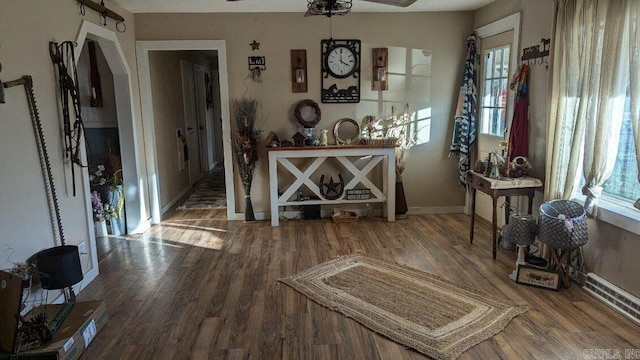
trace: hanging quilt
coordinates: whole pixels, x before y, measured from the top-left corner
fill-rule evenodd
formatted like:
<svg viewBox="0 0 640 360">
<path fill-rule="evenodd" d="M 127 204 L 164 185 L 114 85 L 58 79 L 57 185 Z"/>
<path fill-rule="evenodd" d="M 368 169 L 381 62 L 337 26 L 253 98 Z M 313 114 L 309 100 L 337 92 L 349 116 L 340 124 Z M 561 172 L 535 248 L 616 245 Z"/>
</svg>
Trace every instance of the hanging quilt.
<svg viewBox="0 0 640 360">
<path fill-rule="evenodd" d="M 470 167 L 470 154 L 471 148 L 476 140 L 477 118 L 477 104 L 476 100 L 477 92 L 477 66 L 478 62 L 477 45 L 477 38 L 475 33 L 468 37 L 466 45 L 468 49 L 464 67 L 464 77 L 460 88 L 454 121 L 452 140 L 449 157 L 458 157 L 459 179 L 462 184 L 466 184 L 466 174 Z"/>
</svg>

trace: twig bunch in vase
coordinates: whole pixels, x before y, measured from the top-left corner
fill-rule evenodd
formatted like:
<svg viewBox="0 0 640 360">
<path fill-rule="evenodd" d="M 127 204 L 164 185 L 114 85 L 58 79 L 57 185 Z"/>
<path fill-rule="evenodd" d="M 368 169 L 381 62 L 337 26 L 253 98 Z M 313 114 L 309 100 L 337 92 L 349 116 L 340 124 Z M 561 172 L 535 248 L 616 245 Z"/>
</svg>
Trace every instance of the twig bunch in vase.
<svg viewBox="0 0 640 360">
<path fill-rule="evenodd" d="M 411 114 L 409 110 L 409 104 L 407 103 L 403 113 L 395 117 L 395 125 L 392 130 L 394 134 L 398 139 L 395 155 L 396 169 L 396 214 L 399 219 L 405 217 L 408 210 L 402 179 L 402 176 L 408 160 L 410 148 L 416 143 L 415 138 L 411 137 L 409 133 L 409 125 L 411 118 Z"/>
<path fill-rule="evenodd" d="M 233 117 L 232 127 L 234 141 L 232 142 L 235 162 L 242 182 L 245 195 L 245 221 L 254 221 L 255 217 L 250 195 L 253 174 L 258 157 L 257 149 L 258 145 L 261 141 L 261 131 L 258 126 L 258 112 L 262 104 L 256 99 L 243 97 L 232 101 Z"/>
<path fill-rule="evenodd" d="M 396 151 L 396 169 L 397 181 L 402 181 L 402 175 L 405 169 L 406 164 L 408 160 L 409 152 L 410 148 L 416 143 L 415 139 L 409 136 L 409 129 L 408 129 L 411 118 L 411 114 L 409 110 L 409 104 L 406 104 L 403 113 L 396 116 L 395 126 L 392 131 L 398 139 Z"/>
<path fill-rule="evenodd" d="M 370 138 L 385 138 L 394 139 L 397 146 L 395 159 L 396 165 L 396 173 L 398 181 L 402 181 L 401 177 L 406 165 L 408 158 L 409 150 L 416 142 L 409 132 L 409 126 L 412 116 L 409 109 L 409 105 L 407 102 L 403 113 L 395 114 L 395 108 L 392 106 L 391 116 L 378 118 L 376 119 L 371 116 L 365 117 L 364 127 Z"/>
<path fill-rule="evenodd" d="M 393 139 L 397 147 L 395 153 L 396 175 L 396 215 L 404 215 L 408 210 L 402 182 L 402 175 L 405 169 L 409 154 L 409 150 L 416 142 L 410 131 L 409 127 L 412 116 L 409 109 L 409 104 L 407 103 L 404 108 L 404 112 L 396 115 L 392 105 L 391 116 L 375 119 L 371 117 L 367 117 L 363 120 L 365 132 L 372 138 Z"/>
</svg>

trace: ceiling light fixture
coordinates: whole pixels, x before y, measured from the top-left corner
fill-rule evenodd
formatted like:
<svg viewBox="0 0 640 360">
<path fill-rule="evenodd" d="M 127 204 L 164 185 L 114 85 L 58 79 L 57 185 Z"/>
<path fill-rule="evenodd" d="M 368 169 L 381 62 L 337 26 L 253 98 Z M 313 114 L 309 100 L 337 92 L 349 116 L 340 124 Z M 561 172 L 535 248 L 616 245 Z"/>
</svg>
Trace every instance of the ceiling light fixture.
<svg viewBox="0 0 640 360">
<path fill-rule="evenodd" d="M 336 15 L 345 15 L 350 12 L 352 5 L 352 0 L 307 0 L 307 5 L 308 9 L 305 15 L 306 16 L 323 15 L 329 17 Z"/>
</svg>

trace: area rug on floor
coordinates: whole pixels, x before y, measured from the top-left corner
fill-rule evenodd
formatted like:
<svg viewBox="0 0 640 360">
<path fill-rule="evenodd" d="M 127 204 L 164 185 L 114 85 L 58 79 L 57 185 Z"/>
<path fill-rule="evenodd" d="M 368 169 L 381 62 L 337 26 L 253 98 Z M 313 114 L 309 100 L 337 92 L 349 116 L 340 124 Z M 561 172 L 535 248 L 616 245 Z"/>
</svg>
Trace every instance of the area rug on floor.
<svg viewBox="0 0 640 360">
<path fill-rule="evenodd" d="M 226 198 L 224 172 L 224 167 L 216 167 L 199 182 L 195 186 L 193 191 L 184 202 L 176 210 L 195 210 L 218 209 L 222 209 L 226 208 Z"/>
<path fill-rule="evenodd" d="M 335 259 L 289 277 L 279 280 L 320 304 L 353 319 L 372 330 L 390 339 L 436 359 L 454 359 L 468 349 L 502 331 L 514 317 L 527 311 L 526 307 L 518 306 L 507 300 L 470 289 L 466 289 L 433 275 L 400 265 L 370 258 L 357 254 Z"/>
</svg>

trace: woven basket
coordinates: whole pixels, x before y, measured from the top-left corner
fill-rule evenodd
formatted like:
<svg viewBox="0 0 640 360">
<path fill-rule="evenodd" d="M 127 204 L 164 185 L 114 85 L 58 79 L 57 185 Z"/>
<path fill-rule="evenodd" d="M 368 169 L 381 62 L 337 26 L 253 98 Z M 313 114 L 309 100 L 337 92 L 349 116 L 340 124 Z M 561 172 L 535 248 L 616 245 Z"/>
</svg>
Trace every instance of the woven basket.
<svg viewBox="0 0 640 360">
<path fill-rule="evenodd" d="M 587 224 L 586 214 L 583 207 L 579 203 L 568 200 L 551 200 L 542 204 L 540 208 L 540 217 L 538 227 L 538 239 L 543 243 L 555 248 L 566 249 L 574 249 L 587 243 L 588 239 Z"/>
<path fill-rule="evenodd" d="M 331 216 L 336 223 L 353 223 L 358 221 L 359 216 L 355 212 L 342 210 L 339 208 L 334 208 L 334 210 Z"/>
<path fill-rule="evenodd" d="M 520 245 L 529 245 L 534 243 L 537 230 L 537 220 L 531 215 L 511 215 L 509 219 L 509 224 L 505 224 L 503 235 L 506 241 Z"/>
</svg>

